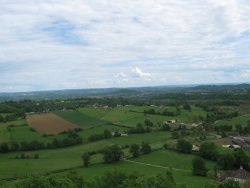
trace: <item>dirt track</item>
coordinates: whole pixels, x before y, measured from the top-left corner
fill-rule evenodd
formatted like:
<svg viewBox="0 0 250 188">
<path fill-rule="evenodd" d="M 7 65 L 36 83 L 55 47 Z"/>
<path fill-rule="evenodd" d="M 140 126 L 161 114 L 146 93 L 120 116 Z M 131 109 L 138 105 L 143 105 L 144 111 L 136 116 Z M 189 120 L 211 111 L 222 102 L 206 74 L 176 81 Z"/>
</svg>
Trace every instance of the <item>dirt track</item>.
<svg viewBox="0 0 250 188">
<path fill-rule="evenodd" d="M 69 122 L 55 115 L 50 113 L 45 113 L 47 114 L 41 114 L 29 115 L 28 114 L 27 119 L 29 126 L 34 128 L 38 133 L 43 134 L 57 134 L 69 129 L 79 128 L 74 124 Z"/>
</svg>

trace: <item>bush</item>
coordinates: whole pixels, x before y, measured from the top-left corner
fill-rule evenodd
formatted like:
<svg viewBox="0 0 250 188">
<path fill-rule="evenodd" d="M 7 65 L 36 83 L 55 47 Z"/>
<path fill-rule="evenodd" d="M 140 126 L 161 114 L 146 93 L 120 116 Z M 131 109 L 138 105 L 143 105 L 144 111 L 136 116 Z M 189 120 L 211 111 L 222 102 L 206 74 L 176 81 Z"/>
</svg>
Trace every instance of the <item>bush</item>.
<svg viewBox="0 0 250 188">
<path fill-rule="evenodd" d="M 35 154 L 34 157 L 34 159 L 39 159 L 39 154 Z"/>
</svg>

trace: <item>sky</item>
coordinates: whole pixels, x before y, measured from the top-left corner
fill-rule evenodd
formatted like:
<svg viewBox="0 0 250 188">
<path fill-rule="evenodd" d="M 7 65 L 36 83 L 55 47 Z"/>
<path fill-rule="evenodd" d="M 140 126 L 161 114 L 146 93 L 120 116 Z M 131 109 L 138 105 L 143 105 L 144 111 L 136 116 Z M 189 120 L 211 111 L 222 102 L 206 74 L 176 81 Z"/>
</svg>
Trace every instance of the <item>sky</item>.
<svg viewBox="0 0 250 188">
<path fill-rule="evenodd" d="M 128 87 L 195 84 L 238 83 L 250 82 L 250 0 L 244 0 L 100 0 L 0 0 L 0 92 L 11 92 L 91 88 Z"/>
</svg>

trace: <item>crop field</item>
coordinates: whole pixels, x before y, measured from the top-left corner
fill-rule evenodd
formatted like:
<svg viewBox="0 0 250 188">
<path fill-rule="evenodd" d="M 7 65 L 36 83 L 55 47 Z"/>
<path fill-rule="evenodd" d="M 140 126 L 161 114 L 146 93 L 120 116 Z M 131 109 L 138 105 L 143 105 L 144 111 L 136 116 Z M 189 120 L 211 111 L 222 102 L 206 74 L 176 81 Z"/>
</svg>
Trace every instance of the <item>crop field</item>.
<svg viewBox="0 0 250 188">
<path fill-rule="evenodd" d="M 29 115 L 27 117 L 28 125 L 35 129 L 38 133 L 43 134 L 57 134 L 69 129 L 79 128 L 74 124 L 69 122 L 55 115 L 50 113 L 45 113 L 47 114 L 43 114 Z"/>
<path fill-rule="evenodd" d="M 54 111 L 56 112 L 52 112 L 56 115 L 74 124 L 79 126 L 84 129 L 98 126 L 102 126 L 106 124 L 108 122 L 100 120 L 90 116 L 84 114 L 79 111 Z"/>
</svg>

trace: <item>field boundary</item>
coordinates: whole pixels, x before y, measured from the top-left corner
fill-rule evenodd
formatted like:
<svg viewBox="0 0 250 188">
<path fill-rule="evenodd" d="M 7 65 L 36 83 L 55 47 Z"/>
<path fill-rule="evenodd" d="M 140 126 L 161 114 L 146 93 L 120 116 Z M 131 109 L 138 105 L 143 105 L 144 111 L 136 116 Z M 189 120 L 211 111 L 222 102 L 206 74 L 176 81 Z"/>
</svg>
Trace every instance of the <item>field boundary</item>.
<svg viewBox="0 0 250 188">
<path fill-rule="evenodd" d="M 166 166 L 155 165 L 153 164 L 140 162 L 136 161 L 130 160 L 125 159 L 124 161 L 131 162 L 131 163 L 135 163 L 147 166 L 158 167 L 156 168 L 170 169 L 180 171 L 191 172 L 191 170 L 180 169 L 178 168 L 174 168 Z"/>
</svg>

